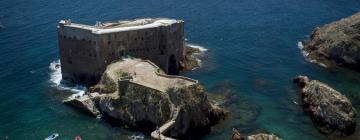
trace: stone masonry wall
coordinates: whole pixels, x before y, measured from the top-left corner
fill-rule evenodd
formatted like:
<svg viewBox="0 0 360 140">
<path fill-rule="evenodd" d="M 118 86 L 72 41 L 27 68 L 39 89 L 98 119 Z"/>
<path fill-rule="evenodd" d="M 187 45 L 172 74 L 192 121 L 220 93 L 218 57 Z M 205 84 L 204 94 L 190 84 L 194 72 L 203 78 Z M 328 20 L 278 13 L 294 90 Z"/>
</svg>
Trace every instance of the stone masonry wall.
<svg viewBox="0 0 360 140">
<path fill-rule="evenodd" d="M 106 66 L 112 62 L 128 56 L 150 60 L 156 64 L 167 73 L 172 74 L 177 74 L 179 67 L 180 61 L 182 61 L 184 57 L 184 22 L 182 21 L 166 26 L 155 27 L 136 30 L 98 34 L 93 33 L 89 30 L 67 26 L 63 24 L 59 24 L 58 30 L 59 38 L 60 57 L 62 68 L 63 79 L 77 83 L 83 83 L 88 85 L 92 85 L 97 83 L 106 67 Z"/>
</svg>

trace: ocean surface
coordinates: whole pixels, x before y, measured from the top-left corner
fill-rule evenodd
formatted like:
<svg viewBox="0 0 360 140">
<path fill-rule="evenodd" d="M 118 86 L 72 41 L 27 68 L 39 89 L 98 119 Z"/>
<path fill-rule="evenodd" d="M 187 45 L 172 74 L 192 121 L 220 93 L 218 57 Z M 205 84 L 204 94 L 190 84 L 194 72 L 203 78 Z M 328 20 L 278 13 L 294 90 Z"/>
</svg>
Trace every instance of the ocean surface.
<svg viewBox="0 0 360 140">
<path fill-rule="evenodd" d="M 228 119 L 215 126 L 210 134 L 202 138 L 207 140 L 230 139 L 232 128 L 237 128 L 242 134 L 249 134 L 259 132 L 273 133 L 287 140 L 312 140 L 341 139 L 323 135 L 315 128 L 312 122 L 299 105 L 301 101 L 292 84 L 292 78 L 297 75 L 304 74 L 328 84 L 345 94 L 360 113 L 360 74 L 346 69 L 328 69 L 307 61 L 298 48 L 298 42 L 307 38 L 315 27 L 352 15 L 360 10 L 360 0 L 354 0 L 178 0 L 133 0 L 129 1 L 113 0 L 92 1 L 84 0 L 0 0 L 0 139 L 29 140 L 43 139 L 52 133 L 56 132 L 60 134 L 59 140 L 70 140 L 79 134 L 84 140 L 115 139 L 128 139 L 132 136 L 141 136 L 141 132 L 136 132 L 113 126 L 101 119 L 89 116 L 62 104 L 61 100 L 74 92 L 81 92 L 81 87 L 70 88 L 58 85 L 61 79 L 61 73 L 52 68 L 59 60 L 59 52 L 57 43 L 57 22 L 62 19 L 70 19 L 74 22 L 93 24 L 97 21 L 103 21 L 149 17 L 162 17 L 182 19 L 186 22 L 185 29 L 187 42 L 208 49 L 202 56 L 202 67 L 182 74 L 199 80 L 213 96 L 224 94 L 232 99 L 225 107 L 232 112 Z M 360 139 L 360 117 L 358 117 L 358 131 L 352 136 L 343 139 Z"/>
</svg>

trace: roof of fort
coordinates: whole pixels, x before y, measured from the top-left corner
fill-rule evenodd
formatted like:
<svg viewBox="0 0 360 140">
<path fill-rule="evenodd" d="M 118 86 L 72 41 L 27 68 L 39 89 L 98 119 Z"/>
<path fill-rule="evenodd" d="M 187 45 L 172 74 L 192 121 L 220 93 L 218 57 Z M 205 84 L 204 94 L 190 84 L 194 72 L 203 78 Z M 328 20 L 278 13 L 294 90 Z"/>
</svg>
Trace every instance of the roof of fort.
<svg viewBox="0 0 360 140">
<path fill-rule="evenodd" d="M 179 88 L 192 85 L 198 83 L 198 81 L 187 77 L 174 75 L 167 75 L 162 72 L 161 69 L 150 61 L 146 60 L 136 59 L 123 59 L 125 60 L 118 61 L 109 65 L 108 66 L 105 72 L 110 76 L 110 78 L 115 80 L 120 77 L 121 78 L 117 80 L 120 80 L 125 77 L 120 75 L 126 73 L 127 77 L 132 77 L 130 78 L 130 82 L 134 83 L 155 89 L 164 92 L 169 88 L 177 87 Z"/>
<path fill-rule="evenodd" d="M 143 19 L 127 20 L 123 20 L 108 22 L 103 22 L 105 23 L 98 22 L 94 25 L 89 25 L 74 23 L 71 22 L 71 20 L 62 20 L 58 23 L 60 24 L 67 27 L 79 28 L 80 29 L 89 30 L 93 33 L 98 34 L 103 34 L 115 32 L 129 31 L 150 28 L 154 28 L 162 26 L 167 26 L 175 23 L 184 22 L 181 20 L 162 18 L 145 18 Z"/>
</svg>

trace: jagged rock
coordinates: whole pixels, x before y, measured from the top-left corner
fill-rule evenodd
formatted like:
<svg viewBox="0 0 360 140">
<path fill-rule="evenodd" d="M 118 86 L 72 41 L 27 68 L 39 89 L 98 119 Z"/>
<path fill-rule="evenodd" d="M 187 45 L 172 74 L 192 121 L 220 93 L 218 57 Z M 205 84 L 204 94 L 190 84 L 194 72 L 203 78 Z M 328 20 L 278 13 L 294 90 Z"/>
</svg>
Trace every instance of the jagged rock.
<svg viewBox="0 0 360 140">
<path fill-rule="evenodd" d="M 187 71 L 192 70 L 199 67 L 199 64 L 196 57 L 195 58 L 194 54 L 201 53 L 201 50 L 197 48 L 190 47 L 187 45 L 186 44 L 185 49 L 186 50 L 184 60 L 181 61 L 180 66 L 181 66 L 180 69 L 182 71 Z"/>
<path fill-rule="evenodd" d="M 247 137 L 247 140 L 280 140 L 282 139 L 276 136 L 277 135 L 269 134 L 262 133 L 253 135 Z"/>
<path fill-rule="evenodd" d="M 96 96 L 92 96 L 91 100 L 95 103 L 95 107 L 99 110 L 104 117 L 109 119 L 113 123 L 122 126 L 127 127 L 149 133 L 150 131 L 152 137 L 156 139 L 160 135 L 161 138 L 168 137 L 181 138 L 189 134 L 193 134 L 198 135 L 210 131 L 210 127 L 218 122 L 218 121 L 226 115 L 222 109 L 210 103 L 204 88 L 195 80 L 186 77 L 170 75 L 166 75 L 155 65 L 151 62 L 137 59 L 127 59 L 113 63 L 108 66 L 99 82 L 91 91 L 100 93 Z M 157 127 L 160 132 L 158 134 Z"/>
<path fill-rule="evenodd" d="M 309 58 L 314 60 L 320 64 L 322 63 L 328 66 L 333 66 L 337 64 L 343 65 L 360 71 L 360 13 L 357 13 L 351 16 L 329 24 L 325 25 L 322 27 L 317 27 L 312 33 L 309 40 L 303 42 L 304 45 L 303 48 Z"/>
<path fill-rule="evenodd" d="M 262 133 L 252 135 L 245 137 L 241 137 L 241 135 L 237 130 L 233 128 L 232 140 L 280 140 L 282 139 L 277 136 L 272 134 L 268 134 Z"/>
<path fill-rule="evenodd" d="M 240 132 L 237 131 L 239 130 L 237 130 L 234 128 L 233 127 L 232 140 L 241 140 L 241 136 Z"/>
<path fill-rule="evenodd" d="M 95 102 L 88 96 L 90 95 L 86 95 L 82 96 L 77 96 L 71 97 L 63 101 L 63 103 L 67 104 L 71 106 L 73 106 L 81 110 L 94 116 L 96 116 L 100 114 L 100 113 L 96 106 L 95 107 Z"/>
<path fill-rule="evenodd" d="M 337 135 L 350 135 L 354 133 L 356 126 L 356 111 L 349 100 L 343 95 L 339 92 L 327 85 L 316 80 L 311 80 L 306 76 L 299 76 L 294 79 L 294 83 L 295 83 L 300 87 L 300 91 L 302 98 L 304 108 L 306 112 L 309 112 L 312 119 L 315 124 L 322 133 L 329 134 L 333 133 Z"/>
</svg>

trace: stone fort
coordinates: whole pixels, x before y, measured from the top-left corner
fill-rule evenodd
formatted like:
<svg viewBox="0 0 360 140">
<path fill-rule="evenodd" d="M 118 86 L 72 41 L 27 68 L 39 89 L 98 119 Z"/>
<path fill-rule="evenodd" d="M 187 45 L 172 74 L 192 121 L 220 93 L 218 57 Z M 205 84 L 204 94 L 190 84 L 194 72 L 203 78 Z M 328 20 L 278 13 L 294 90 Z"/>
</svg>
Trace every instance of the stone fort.
<svg viewBox="0 0 360 140">
<path fill-rule="evenodd" d="M 178 74 L 180 63 L 184 58 L 185 54 L 184 39 L 184 22 L 180 20 L 160 18 L 155 18 L 153 19 L 144 19 L 126 20 L 102 23 L 98 22 L 93 26 L 81 24 L 73 23 L 69 20 L 60 20 L 58 27 L 58 35 L 60 55 L 62 75 L 63 79 L 68 81 L 90 85 L 96 84 L 100 79 L 102 74 L 108 65 L 114 61 L 119 60 L 124 57 L 134 57 L 152 61 L 168 74 Z"/>
</svg>

